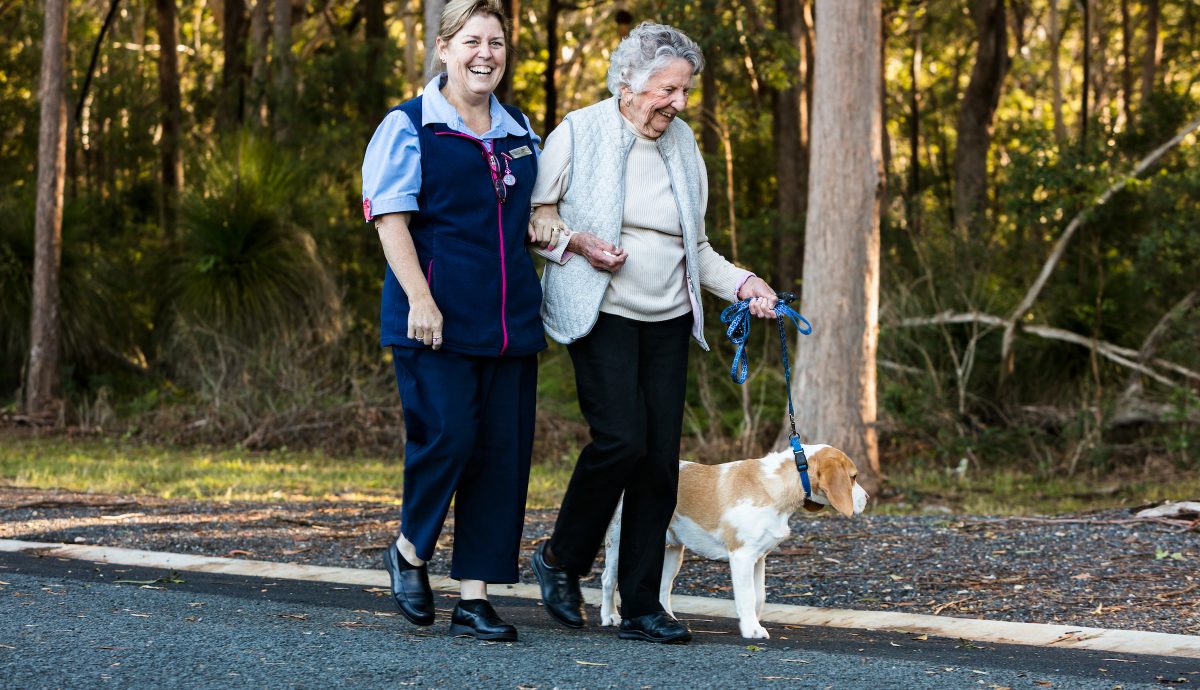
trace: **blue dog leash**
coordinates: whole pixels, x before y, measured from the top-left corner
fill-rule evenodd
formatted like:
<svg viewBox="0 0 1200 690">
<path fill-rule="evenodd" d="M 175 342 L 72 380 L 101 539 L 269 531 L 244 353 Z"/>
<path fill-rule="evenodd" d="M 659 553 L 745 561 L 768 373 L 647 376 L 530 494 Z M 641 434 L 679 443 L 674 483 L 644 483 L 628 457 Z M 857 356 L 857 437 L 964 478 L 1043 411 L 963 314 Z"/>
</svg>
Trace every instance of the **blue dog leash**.
<svg viewBox="0 0 1200 690">
<path fill-rule="evenodd" d="M 797 297 L 791 292 L 782 292 L 777 295 L 775 311 L 781 346 L 781 357 L 784 370 L 788 401 L 788 414 L 791 431 L 789 439 L 796 467 L 800 475 L 806 498 L 812 495 L 810 480 L 808 474 L 808 463 L 796 428 L 790 381 L 790 367 L 785 326 L 785 317 L 791 320 L 798 332 L 804 335 L 811 335 L 812 327 L 808 320 L 789 306 Z M 748 377 L 748 365 L 746 351 L 746 343 L 749 337 L 752 317 L 749 310 L 750 298 L 732 304 L 723 310 L 720 317 L 722 322 L 728 325 L 726 336 L 736 349 L 730 372 L 732 380 L 739 385 L 744 383 Z"/>
</svg>

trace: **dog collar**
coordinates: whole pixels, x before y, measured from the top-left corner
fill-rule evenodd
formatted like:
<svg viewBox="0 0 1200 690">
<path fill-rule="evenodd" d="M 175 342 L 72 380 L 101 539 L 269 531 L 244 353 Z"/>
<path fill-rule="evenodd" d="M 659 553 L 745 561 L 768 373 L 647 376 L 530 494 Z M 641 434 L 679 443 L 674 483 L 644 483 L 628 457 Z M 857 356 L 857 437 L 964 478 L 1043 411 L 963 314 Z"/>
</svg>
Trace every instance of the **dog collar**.
<svg viewBox="0 0 1200 690">
<path fill-rule="evenodd" d="M 812 496 L 812 492 L 808 470 L 808 464 L 806 456 L 799 438 L 798 434 L 793 433 L 790 438 L 790 442 L 792 449 L 796 468 L 800 476 L 805 495 L 806 500 Z"/>
</svg>

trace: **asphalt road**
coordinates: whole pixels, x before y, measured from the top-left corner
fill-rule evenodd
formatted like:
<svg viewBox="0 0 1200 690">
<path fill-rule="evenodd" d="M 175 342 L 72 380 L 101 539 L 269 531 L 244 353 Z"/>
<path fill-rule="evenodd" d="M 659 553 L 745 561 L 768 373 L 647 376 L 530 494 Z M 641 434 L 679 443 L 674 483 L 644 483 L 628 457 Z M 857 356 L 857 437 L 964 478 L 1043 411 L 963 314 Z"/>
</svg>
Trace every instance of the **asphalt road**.
<svg viewBox="0 0 1200 690">
<path fill-rule="evenodd" d="M 1200 685 L 1200 662 L 1191 659 L 1125 655 L 1092 651 L 979 644 L 893 633 L 768 626 L 773 639 L 752 644 L 737 636 L 735 620 L 688 619 L 697 639 L 687 646 L 665 646 L 619 640 L 610 628 L 570 631 L 551 622 L 536 602 L 492 595 L 499 612 L 521 630 L 518 643 L 485 643 L 446 635 L 452 598 L 442 596 L 438 621 L 430 628 L 415 628 L 398 616 L 385 592 L 319 583 L 163 571 L 0 552 L 0 688 L 96 688 L 385 687 L 408 686 L 464 688 L 781 688 L 1079 688 L 1192 687 Z"/>
</svg>

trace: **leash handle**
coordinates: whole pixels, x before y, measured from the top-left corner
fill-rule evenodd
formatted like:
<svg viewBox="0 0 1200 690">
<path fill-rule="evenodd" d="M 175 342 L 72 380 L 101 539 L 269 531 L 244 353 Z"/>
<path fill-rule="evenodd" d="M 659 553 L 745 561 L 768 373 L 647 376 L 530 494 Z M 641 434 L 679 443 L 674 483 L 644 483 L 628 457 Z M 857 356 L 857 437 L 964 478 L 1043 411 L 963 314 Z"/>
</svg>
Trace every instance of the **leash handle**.
<svg viewBox="0 0 1200 690">
<path fill-rule="evenodd" d="M 720 315 L 721 322 L 727 324 L 726 337 L 735 347 L 735 354 L 730 370 L 731 380 L 740 385 L 747 381 L 749 368 L 745 348 L 749 338 L 752 316 L 749 311 L 750 298 L 730 304 Z M 777 293 L 777 302 L 774 309 L 781 338 L 782 354 L 786 375 L 790 376 L 783 318 L 790 319 L 800 334 L 809 335 L 812 331 L 811 323 L 788 305 L 796 299 L 796 294 L 789 292 Z"/>
</svg>

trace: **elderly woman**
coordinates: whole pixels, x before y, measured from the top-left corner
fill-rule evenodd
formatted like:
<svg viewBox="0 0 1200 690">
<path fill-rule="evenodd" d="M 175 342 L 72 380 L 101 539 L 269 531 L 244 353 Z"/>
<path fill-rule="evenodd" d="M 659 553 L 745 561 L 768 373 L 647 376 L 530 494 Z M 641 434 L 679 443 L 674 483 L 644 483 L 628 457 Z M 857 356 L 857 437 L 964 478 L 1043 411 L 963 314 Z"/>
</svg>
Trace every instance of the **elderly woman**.
<svg viewBox="0 0 1200 690">
<path fill-rule="evenodd" d="M 632 31 L 613 52 L 607 83 L 614 97 L 571 113 L 547 139 L 532 200 L 535 210 L 529 233 L 551 259 L 544 270 L 542 315 L 548 335 L 567 346 L 574 366 L 580 406 L 590 428 L 591 440 L 579 456 L 550 539 L 536 550 L 531 561 L 547 611 L 564 625 L 577 628 L 586 625 L 578 579 L 590 571 L 610 520 L 624 493 L 618 584 L 622 602 L 619 637 L 656 642 L 687 642 L 691 633 L 658 603 L 666 531 L 675 506 L 690 334 L 704 348 L 701 286 L 725 300 L 753 298 L 751 311 L 759 317 L 772 317 L 776 294 L 764 281 L 726 261 L 710 246 L 703 225 L 708 192 L 706 170 L 691 129 L 677 117 L 686 107 L 694 78 L 704 66 L 700 49 L 690 38 L 672 26 L 644 23 Z"/>
<path fill-rule="evenodd" d="M 434 623 L 435 611 L 427 570 L 452 499 L 456 515 L 451 577 L 461 581 L 461 596 L 450 616 L 450 633 L 490 640 L 517 640 L 517 629 L 500 618 L 487 600 L 487 583 L 516 583 L 534 426 L 537 354 L 547 346 L 538 312 L 541 296 L 536 272 L 526 247 L 531 192 L 536 176 L 537 138 L 522 112 L 499 103 L 493 92 L 505 72 L 511 28 L 498 0 L 450 0 L 443 11 L 435 48 L 445 70 L 427 84 L 422 95 L 389 111 L 367 147 L 363 168 L 363 215 L 376 225 L 386 262 L 381 313 L 381 344 L 391 350 L 407 431 L 400 533 L 383 553 L 395 603 L 405 618 L 422 627 Z"/>
</svg>

